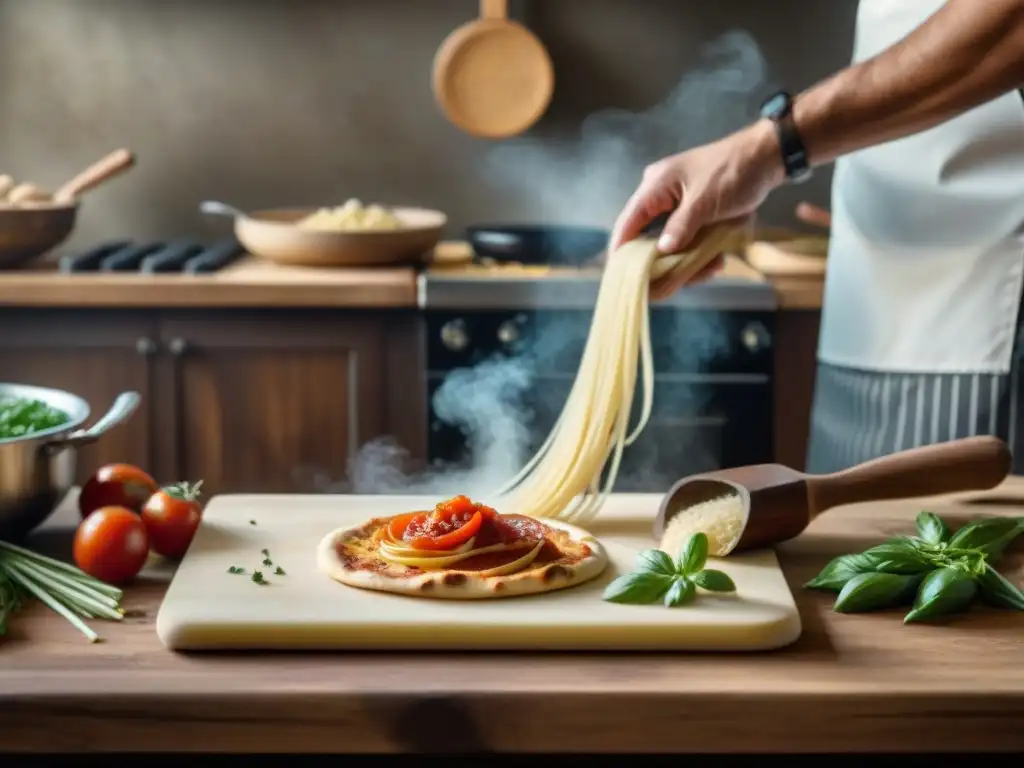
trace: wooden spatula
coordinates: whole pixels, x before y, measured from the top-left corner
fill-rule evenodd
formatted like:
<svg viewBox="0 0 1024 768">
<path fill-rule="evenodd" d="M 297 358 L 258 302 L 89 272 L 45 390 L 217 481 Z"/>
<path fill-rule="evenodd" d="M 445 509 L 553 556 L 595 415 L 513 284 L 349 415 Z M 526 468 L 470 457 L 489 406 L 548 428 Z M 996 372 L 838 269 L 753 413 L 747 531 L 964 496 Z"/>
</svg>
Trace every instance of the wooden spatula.
<svg viewBox="0 0 1024 768">
<path fill-rule="evenodd" d="M 710 552 L 716 556 L 769 546 L 798 536 L 816 516 L 834 507 L 861 502 L 918 497 L 965 491 L 990 489 L 1002 482 L 1010 471 L 1011 455 L 1006 443 L 995 437 L 979 436 L 904 451 L 875 459 L 836 473 L 819 475 L 803 473 L 779 464 L 753 465 L 691 476 L 678 481 L 664 497 L 654 524 L 654 537 L 661 541 L 669 520 L 706 502 L 722 500 L 724 509 L 730 505 L 735 509 L 737 500 L 742 504 L 742 530 L 732 543 L 722 543 L 724 551 Z"/>
</svg>

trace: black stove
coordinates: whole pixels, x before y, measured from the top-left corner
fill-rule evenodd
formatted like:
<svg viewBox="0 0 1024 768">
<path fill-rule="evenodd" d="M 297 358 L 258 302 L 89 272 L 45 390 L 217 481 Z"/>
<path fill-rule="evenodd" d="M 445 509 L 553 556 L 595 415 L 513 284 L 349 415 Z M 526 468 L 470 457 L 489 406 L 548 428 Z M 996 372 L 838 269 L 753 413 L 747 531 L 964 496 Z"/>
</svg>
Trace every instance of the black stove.
<svg viewBox="0 0 1024 768">
<path fill-rule="evenodd" d="M 245 253 L 245 249 L 233 238 L 206 245 L 188 237 L 167 241 L 148 241 L 116 240 L 103 243 L 81 252 L 63 256 L 60 260 L 60 272 L 67 274 L 94 273 L 139 273 L 152 274 L 163 273 L 198 274 L 215 272 L 229 265 Z"/>
</svg>

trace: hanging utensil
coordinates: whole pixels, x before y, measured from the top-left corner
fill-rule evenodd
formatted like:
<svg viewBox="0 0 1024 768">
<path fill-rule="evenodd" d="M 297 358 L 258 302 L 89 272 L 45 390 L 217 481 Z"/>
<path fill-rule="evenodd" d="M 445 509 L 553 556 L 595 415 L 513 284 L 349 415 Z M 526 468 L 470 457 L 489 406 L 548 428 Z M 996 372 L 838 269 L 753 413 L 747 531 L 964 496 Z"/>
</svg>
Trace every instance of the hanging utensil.
<svg viewBox="0 0 1024 768">
<path fill-rule="evenodd" d="M 507 0 L 480 0 L 480 17 L 457 28 L 446 38 L 435 57 L 433 71 L 433 88 L 436 100 L 448 120 L 466 133 L 483 138 L 504 138 L 520 134 L 536 123 L 547 110 L 554 90 L 554 70 L 549 54 L 538 38 L 521 24 L 507 18 Z"/>
</svg>

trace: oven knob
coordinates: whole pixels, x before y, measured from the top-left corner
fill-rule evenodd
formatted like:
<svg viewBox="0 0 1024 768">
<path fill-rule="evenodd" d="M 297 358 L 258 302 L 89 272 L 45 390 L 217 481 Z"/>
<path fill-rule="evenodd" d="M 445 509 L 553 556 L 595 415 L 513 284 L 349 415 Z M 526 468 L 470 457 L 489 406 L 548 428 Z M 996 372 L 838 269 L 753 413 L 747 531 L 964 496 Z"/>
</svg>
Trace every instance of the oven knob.
<svg viewBox="0 0 1024 768">
<path fill-rule="evenodd" d="M 464 321 L 460 319 L 456 319 L 448 322 L 443 325 L 440 332 L 440 336 L 443 343 L 447 349 L 458 352 L 463 350 L 469 345 L 469 335 Z"/>
<path fill-rule="evenodd" d="M 742 329 L 740 336 L 741 342 L 748 351 L 753 353 L 758 351 L 771 345 L 771 338 L 764 326 L 758 322 L 751 322 Z"/>
<path fill-rule="evenodd" d="M 498 327 L 497 336 L 500 342 L 506 345 L 511 345 L 516 343 L 520 338 L 520 333 L 518 325 L 513 321 L 505 321 Z"/>
</svg>

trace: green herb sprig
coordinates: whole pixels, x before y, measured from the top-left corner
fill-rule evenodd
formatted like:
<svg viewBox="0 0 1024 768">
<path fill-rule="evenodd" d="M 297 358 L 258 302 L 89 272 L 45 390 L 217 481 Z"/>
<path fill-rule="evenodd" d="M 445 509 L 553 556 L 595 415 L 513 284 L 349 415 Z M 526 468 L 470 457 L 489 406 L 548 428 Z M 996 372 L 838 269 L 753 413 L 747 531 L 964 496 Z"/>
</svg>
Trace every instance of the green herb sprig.
<svg viewBox="0 0 1024 768">
<path fill-rule="evenodd" d="M 733 592 L 737 589 L 731 578 L 722 571 L 704 568 L 708 553 L 707 535 L 701 532 L 691 536 L 684 545 L 675 561 L 665 551 L 658 549 L 644 550 L 637 555 L 635 571 L 618 577 L 609 584 L 603 595 L 603 599 L 610 602 L 634 604 L 649 604 L 661 600 L 668 608 L 691 603 L 696 598 L 698 588 L 711 592 Z"/>
<path fill-rule="evenodd" d="M 916 536 L 897 536 L 861 553 L 844 555 L 833 560 L 813 579 L 803 586 L 838 593 L 832 610 L 845 613 L 862 612 L 910 605 L 912 609 L 904 616 L 904 623 L 928 621 L 965 611 L 977 597 L 992 606 L 1024 611 L 1024 592 L 993 568 L 1010 544 L 1024 532 L 1024 518 L 999 517 L 982 519 L 966 524 L 954 533 L 938 515 L 923 510 L 916 518 Z"/>
<path fill-rule="evenodd" d="M 102 582 L 70 564 L 0 540 L 0 635 L 5 635 L 7 620 L 29 599 L 36 599 L 64 618 L 77 629 L 91 642 L 100 641 L 100 636 L 85 623 L 85 619 L 123 620 L 124 610 L 119 606 L 124 592 L 119 588 Z"/>
</svg>

